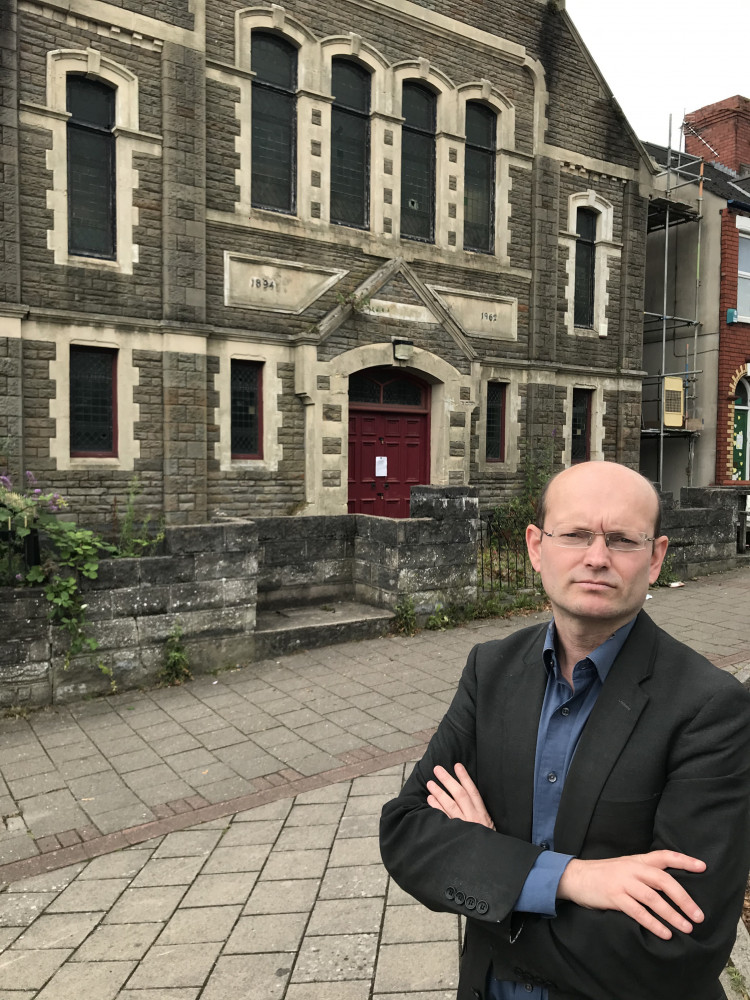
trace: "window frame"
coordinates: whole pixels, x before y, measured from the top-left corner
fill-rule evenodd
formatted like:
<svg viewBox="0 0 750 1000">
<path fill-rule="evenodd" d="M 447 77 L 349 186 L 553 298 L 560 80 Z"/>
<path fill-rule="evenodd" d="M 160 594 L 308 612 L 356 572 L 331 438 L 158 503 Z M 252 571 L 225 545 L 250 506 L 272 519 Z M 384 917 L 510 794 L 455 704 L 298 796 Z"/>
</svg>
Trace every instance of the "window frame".
<svg viewBox="0 0 750 1000">
<path fill-rule="evenodd" d="M 402 122 L 401 131 L 400 178 L 400 211 L 399 230 L 401 238 L 432 245 L 436 243 L 437 215 L 436 209 L 437 165 L 437 133 L 438 111 L 438 95 L 433 89 L 418 81 L 410 78 L 403 80 L 401 87 Z M 404 154 L 405 136 L 411 135 L 427 137 L 431 140 L 431 155 L 428 162 L 430 170 L 429 183 L 430 190 L 429 211 L 430 236 L 421 236 L 404 233 L 405 194 L 404 189 Z M 404 95 L 406 88 L 419 90 L 429 95 L 432 101 L 432 131 L 408 124 L 403 113 Z"/>
<path fill-rule="evenodd" d="M 69 348 L 69 454 L 70 458 L 119 458 L 118 400 L 117 385 L 118 357 L 119 351 L 114 348 L 72 344 Z M 103 450 L 85 450 L 73 448 L 73 405 L 72 401 L 73 385 L 73 357 L 84 354 L 97 353 L 103 355 L 109 355 L 111 359 L 111 421 L 112 449 L 107 451 Z"/>
<path fill-rule="evenodd" d="M 347 63 L 353 66 L 367 78 L 367 110 L 362 110 L 345 105 L 334 96 L 331 106 L 330 151 L 329 194 L 329 216 L 331 224 L 365 231 L 370 229 L 370 191 L 372 170 L 371 153 L 371 137 L 372 91 L 373 74 L 370 68 L 356 59 L 342 55 L 334 55 L 331 60 L 331 91 L 333 95 L 333 80 L 336 64 Z M 365 145 L 363 185 L 363 221 L 360 223 L 334 218 L 333 211 L 334 189 L 334 154 L 336 147 L 334 139 L 334 124 L 338 116 L 352 118 L 360 122 L 365 121 Z"/>
<path fill-rule="evenodd" d="M 229 387 L 229 408 L 230 420 L 229 424 L 230 444 L 230 461 L 260 460 L 264 459 L 263 434 L 263 402 L 264 362 L 242 358 L 230 358 Z M 256 414 L 257 426 L 256 431 L 258 448 L 256 453 L 235 451 L 233 446 L 234 422 L 233 417 L 234 395 L 234 373 L 236 367 L 256 370 Z"/>
<path fill-rule="evenodd" d="M 750 270 L 744 271 L 740 269 L 740 248 L 742 239 L 746 241 L 750 250 L 750 233 L 744 233 L 740 231 L 738 234 L 738 277 L 737 302 L 738 320 L 745 322 L 750 322 Z M 748 288 L 748 314 L 742 313 L 739 307 L 740 296 L 739 291 L 741 281 L 747 282 Z"/>
<path fill-rule="evenodd" d="M 573 387 L 571 402 L 571 442 L 570 465 L 580 464 L 591 460 L 592 431 L 593 401 L 594 390 L 584 387 Z M 585 398 L 585 422 L 584 426 L 585 448 L 585 453 L 583 457 L 574 457 L 576 435 L 575 434 L 576 400 L 577 395 Z"/>
<path fill-rule="evenodd" d="M 487 382 L 485 424 L 485 463 L 490 464 L 497 464 L 506 462 L 506 413 L 508 390 L 508 383 L 492 379 Z M 490 386 L 500 387 L 499 414 L 498 450 L 499 454 L 495 456 L 489 455 L 490 427 Z"/>
<path fill-rule="evenodd" d="M 286 35 L 281 35 L 264 27 L 252 29 L 250 36 L 251 62 L 252 67 L 252 48 L 254 35 L 270 38 L 294 53 L 293 85 L 290 89 L 259 79 L 256 73 L 252 80 L 251 92 L 250 139 L 251 144 L 250 177 L 250 203 L 252 209 L 292 216 L 296 216 L 299 199 L 298 155 L 299 141 L 298 103 L 299 85 L 299 50 Z M 265 91 L 287 97 L 291 106 L 290 120 L 291 130 L 291 140 L 289 154 L 290 185 L 289 192 L 289 208 L 281 208 L 264 204 L 253 195 L 256 159 L 254 154 L 257 147 L 255 136 L 255 120 L 257 100 Z"/>
<path fill-rule="evenodd" d="M 596 312 L 596 249 L 600 224 L 600 212 L 587 205 L 581 205 L 576 208 L 576 227 L 575 262 L 573 280 L 573 318 L 574 328 L 589 330 L 593 330 L 595 326 Z M 585 305 L 585 320 L 581 320 L 579 310 L 583 313 L 584 305 L 580 300 L 578 285 L 582 258 L 581 252 L 582 248 L 586 248 L 589 255 L 587 266 L 588 292 L 587 301 Z M 580 221 L 583 216 L 593 222 L 594 230 L 593 239 L 589 239 L 579 234 Z"/>
<path fill-rule="evenodd" d="M 466 125 L 466 135 L 464 161 L 463 196 L 464 200 L 463 235 L 463 247 L 466 251 L 494 255 L 495 251 L 495 238 L 496 218 L 495 205 L 497 194 L 497 175 L 496 164 L 498 115 L 495 109 L 479 100 L 467 100 L 465 107 Z M 485 156 L 491 163 L 491 176 L 487 199 L 488 211 L 487 225 L 489 240 L 489 245 L 485 247 L 474 246 L 467 242 L 467 225 L 468 160 L 470 151 Z M 475 107 L 480 108 L 493 117 L 493 133 L 491 146 L 481 146 L 469 140 L 468 120 L 470 112 Z"/>
</svg>

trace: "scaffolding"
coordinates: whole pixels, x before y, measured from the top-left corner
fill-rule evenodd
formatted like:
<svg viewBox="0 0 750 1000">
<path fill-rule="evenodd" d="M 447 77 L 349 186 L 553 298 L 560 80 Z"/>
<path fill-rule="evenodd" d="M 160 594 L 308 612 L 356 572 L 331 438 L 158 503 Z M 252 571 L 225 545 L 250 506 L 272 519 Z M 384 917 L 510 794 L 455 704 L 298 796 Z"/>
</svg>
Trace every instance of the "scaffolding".
<svg viewBox="0 0 750 1000">
<path fill-rule="evenodd" d="M 664 231 L 662 312 L 644 311 L 644 345 L 648 334 L 661 335 L 661 363 L 658 373 L 644 377 L 641 434 L 642 439 L 658 439 L 656 483 L 663 489 L 664 467 L 664 443 L 667 438 L 685 439 L 688 447 L 687 485 L 692 486 L 695 443 L 700 434 L 697 412 L 697 376 L 702 373 L 697 367 L 699 327 L 700 281 L 704 167 L 704 159 L 672 148 L 672 120 L 670 115 L 666 165 L 658 176 L 666 179 L 664 195 L 652 199 L 649 205 L 647 229 L 648 234 Z M 697 225 L 693 316 L 677 315 L 669 311 L 670 234 L 677 226 Z M 693 329 L 692 366 L 686 346 L 684 371 L 667 371 L 667 342 L 670 335 L 674 340 L 677 330 Z M 668 426 L 665 420 L 668 392 L 665 387 L 669 378 L 682 380 L 684 405 L 682 426 Z M 680 201 L 674 195 L 679 189 L 698 183 L 697 208 Z M 689 123 L 683 123 L 683 128 L 690 128 Z"/>
</svg>

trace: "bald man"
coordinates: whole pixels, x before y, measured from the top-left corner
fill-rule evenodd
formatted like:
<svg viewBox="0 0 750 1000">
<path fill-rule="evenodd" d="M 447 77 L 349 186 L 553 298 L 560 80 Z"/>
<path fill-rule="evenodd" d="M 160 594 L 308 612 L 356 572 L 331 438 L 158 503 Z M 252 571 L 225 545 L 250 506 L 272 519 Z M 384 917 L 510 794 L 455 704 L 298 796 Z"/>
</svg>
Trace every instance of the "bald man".
<svg viewBox="0 0 750 1000">
<path fill-rule="evenodd" d="M 385 805 L 381 821 L 381 851 L 385 865 L 399 885 L 431 909 L 458 913 L 467 919 L 457 1000 L 716 1000 L 725 996 L 718 978 L 733 945 L 750 859 L 750 695 L 731 677 L 657 627 L 641 608 L 666 554 L 668 539 L 660 533 L 659 496 L 647 479 L 619 464 L 590 462 L 569 468 L 551 479 L 525 537 L 531 562 L 540 574 L 554 613 L 553 621 L 473 648 L 448 712 L 398 798 Z"/>
</svg>

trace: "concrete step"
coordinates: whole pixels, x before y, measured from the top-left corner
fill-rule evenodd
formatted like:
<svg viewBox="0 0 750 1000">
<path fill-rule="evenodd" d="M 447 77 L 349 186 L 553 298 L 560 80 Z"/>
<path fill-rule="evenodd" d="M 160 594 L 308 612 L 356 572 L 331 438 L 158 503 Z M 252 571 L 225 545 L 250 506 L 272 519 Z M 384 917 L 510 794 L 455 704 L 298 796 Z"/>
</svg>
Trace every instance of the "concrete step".
<svg viewBox="0 0 750 1000">
<path fill-rule="evenodd" d="M 394 615 L 392 611 L 352 601 L 331 601 L 320 604 L 258 610 L 255 637 L 255 659 L 263 659 L 304 649 L 316 648 L 346 641 L 373 638 L 389 633 Z"/>
</svg>

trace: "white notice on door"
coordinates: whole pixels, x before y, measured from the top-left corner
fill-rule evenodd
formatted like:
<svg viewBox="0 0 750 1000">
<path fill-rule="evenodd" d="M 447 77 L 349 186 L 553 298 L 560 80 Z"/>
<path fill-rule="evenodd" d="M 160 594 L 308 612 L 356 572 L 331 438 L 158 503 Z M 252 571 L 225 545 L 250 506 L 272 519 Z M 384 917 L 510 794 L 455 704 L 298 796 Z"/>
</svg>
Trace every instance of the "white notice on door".
<svg viewBox="0 0 750 1000">
<path fill-rule="evenodd" d="M 376 477 L 387 477 L 387 456 L 376 456 L 375 461 L 375 473 Z"/>
</svg>

